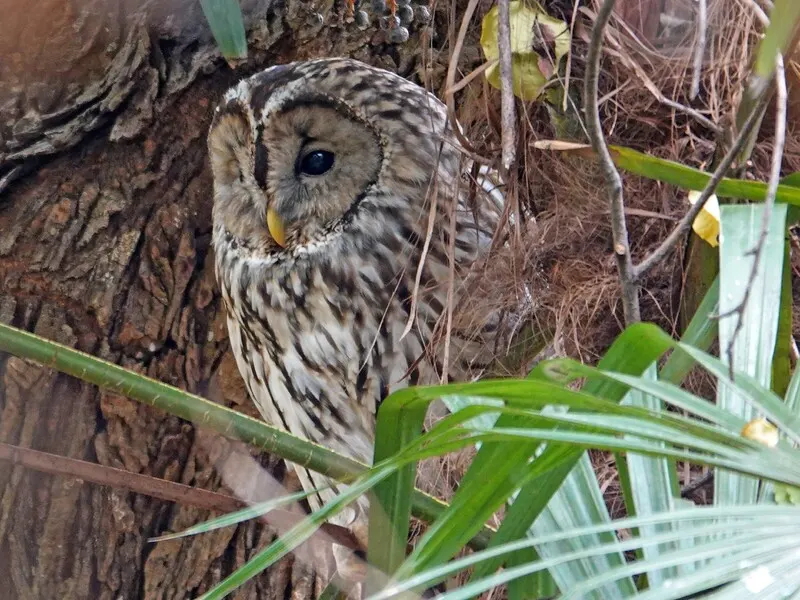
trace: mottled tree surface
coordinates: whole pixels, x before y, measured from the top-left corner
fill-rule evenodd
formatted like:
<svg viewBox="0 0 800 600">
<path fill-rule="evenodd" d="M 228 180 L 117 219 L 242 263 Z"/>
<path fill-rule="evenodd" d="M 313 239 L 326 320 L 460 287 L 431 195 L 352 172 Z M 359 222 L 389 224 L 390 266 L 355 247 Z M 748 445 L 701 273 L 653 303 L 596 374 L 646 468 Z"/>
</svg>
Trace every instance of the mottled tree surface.
<svg viewBox="0 0 800 600">
<path fill-rule="evenodd" d="M 415 39 L 399 48 L 382 43 L 381 33 L 344 24 L 342 3 L 243 1 L 252 57 L 234 73 L 218 56 L 196 0 L 164 0 L 153 4 L 121 0 L 8 0 L 0 26 L 0 269 L 0 320 L 145 373 L 153 377 L 254 414 L 228 350 L 224 320 L 209 252 L 212 198 L 205 139 L 213 107 L 224 90 L 241 77 L 273 63 L 318 56 L 348 55 L 408 74 L 420 45 Z M 146 538 L 194 524 L 215 515 L 144 496 L 0 463 L 0 598 L 189 598 L 206 590 L 270 542 L 274 533 L 253 523 L 175 542 L 149 544 Z M 210 489 L 230 490 L 236 477 L 252 485 L 254 462 L 282 477 L 280 462 L 161 412 L 17 358 L 0 357 L 0 441 L 86 460 Z M 238 591 L 234 598 L 304 598 L 318 590 L 319 581 L 303 561 L 287 559 Z M 321 26 L 310 10 L 326 15 Z"/>
</svg>

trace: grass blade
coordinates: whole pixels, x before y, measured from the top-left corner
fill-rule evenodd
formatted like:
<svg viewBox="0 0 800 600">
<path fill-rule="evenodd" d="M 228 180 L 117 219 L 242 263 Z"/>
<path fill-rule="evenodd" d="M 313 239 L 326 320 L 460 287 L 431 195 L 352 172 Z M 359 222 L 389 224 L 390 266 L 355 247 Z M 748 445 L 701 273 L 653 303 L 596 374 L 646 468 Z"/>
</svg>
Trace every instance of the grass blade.
<svg viewBox="0 0 800 600">
<path fill-rule="evenodd" d="M 374 488 L 371 498 L 369 521 L 368 561 L 377 571 L 389 574 L 394 573 L 405 558 L 411 511 L 411 501 L 416 475 L 416 461 L 411 461 Z M 380 405 L 377 417 L 374 462 L 378 463 L 397 454 L 412 441 L 420 436 L 430 400 L 408 395 L 392 395 Z M 382 581 L 367 580 L 366 592 L 370 593 L 382 586 Z"/>
<path fill-rule="evenodd" d="M 226 514 L 219 517 L 188 528 L 182 531 L 155 537 L 148 540 L 150 542 L 160 542 L 208 532 L 236 524 L 259 517 L 279 507 L 296 502 L 314 494 L 317 490 L 300 492 L 276 498 L 249 506 L 241 510 Z"/>
<path fill-rule="evenodd" d="M 628 477 L 630 481 L 630 502 L 626 502 L 629 513 L 642 516 L 675 511 L 676 502 L 680 502 L 675 463 L 664 458 L 647 457 L 634 453 L 628 453 L 622 458 L 626 463 Z M 622 403 L 647 408 L 656 412 L 662 412 L 664 408 L 661 400 L 638 390 L 631 390 Z M 657 586 L 679 574 L 674 568 L 664 570 L 651 570 L 647 571 L 648 585 Z M 643 548 L 643 559 L 648 560 L 656 560 L 661 554 L 675 549 L 674 545 L 659 546 L 655 545 Z M 663 531 L 672 531 L 672 525 L 666 524 L 660 528 L 656 526 L 647 526 L 639 530 L 639 534 L 649 538 Z M 641 379 L 655 381 L 656 377 L 656 367 L 654 363 Z M 687 537 L 685 542 L 691 542 L 691 538 Z"/>
</svg>

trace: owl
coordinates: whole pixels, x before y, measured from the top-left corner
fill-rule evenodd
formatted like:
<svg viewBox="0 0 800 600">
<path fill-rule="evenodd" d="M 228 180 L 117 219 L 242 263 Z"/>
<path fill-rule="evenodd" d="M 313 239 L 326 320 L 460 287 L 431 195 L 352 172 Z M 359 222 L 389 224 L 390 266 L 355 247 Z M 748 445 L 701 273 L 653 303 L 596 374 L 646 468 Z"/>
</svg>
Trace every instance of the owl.
<svg viewBox="0 0 800 600">
<path fill-rule="evenodd" d="M 245 80 L 227 92 L 214 115 L 208 141 L 214 183 L 213 238 L 216 271 L 225 304 L 230 341 L 240 371 L 254 402 L 268 423 L 368 464 L 372 459 L 376 411 L 385 396 L 405 385 L 439 383 L 446 372 L 451 381 L 472 377 L 485 363 L 486 336 L 491 337 L 497 324 L 489 319 L 464 332 L 447 328 L 448 309 L 469 295 L 469 277 L 487 257 L 503 208 L 502 198 L 484 176 L 476 187 L 442 102 L 424 89 L 395 74 L 350 59 L 332 58 L 274 66 Z M 358 538 L 364 538 L 366 499 L 339 515 L 336 523 L 353 528 Z M 313 471 L 295 466 L 303 488 L 310 490 L 334 483 Z M 336 493 L 336 485 L 308 498 L 315 509 Z"/>
</svg>

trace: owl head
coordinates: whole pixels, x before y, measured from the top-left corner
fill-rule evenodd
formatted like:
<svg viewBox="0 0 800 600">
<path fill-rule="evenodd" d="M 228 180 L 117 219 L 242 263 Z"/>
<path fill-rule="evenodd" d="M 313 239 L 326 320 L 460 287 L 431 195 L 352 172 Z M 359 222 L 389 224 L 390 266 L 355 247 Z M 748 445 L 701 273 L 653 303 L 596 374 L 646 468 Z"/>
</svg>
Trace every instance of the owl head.
<svg viewBox="0 0 800 600">
<path fill-rule="evenodd" d="M 435 175 L 452 181 L 459 171 L 459 153 L 446 122 L 446 110 L 441 102 L 422 88 L 390 72 L 352 60 L 336 58 L 299 62 L 272 67 L 241 82 L 227 93 L 215 113 L 208 140 L 214 180 L 214 227 L 260 257 L 315 252 L 352 235 L 378 235 L 390 222 L 400 226 L 421 211 Z"/>
</svg>

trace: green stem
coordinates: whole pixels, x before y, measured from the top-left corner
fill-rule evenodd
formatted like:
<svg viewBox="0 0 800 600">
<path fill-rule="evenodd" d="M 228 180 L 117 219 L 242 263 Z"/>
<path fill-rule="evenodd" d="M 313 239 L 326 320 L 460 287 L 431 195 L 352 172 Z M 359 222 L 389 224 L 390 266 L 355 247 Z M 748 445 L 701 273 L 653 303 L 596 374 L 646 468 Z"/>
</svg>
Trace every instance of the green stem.
<svg viewBox="0 0 800 600">
<path fill-rule="evenodd" d="M 228 408 L 108 362 L 4 324 L 0 322 L 0 351 L 31 360 L 100 387 L 150 405 L 200 426 L 213 430 L 227 437 L 245 442 L 265 451 L 343 482 L 352 481 L 366 469 L 365 465 Z M 415 489 L 412 507 L 414 515 L 428 522 L 434 521 L 448 505 Z M 470 543 L 475 550 L 485 547 L 493 532 L 490 528 L 484 528 Z"/>
</svg>

